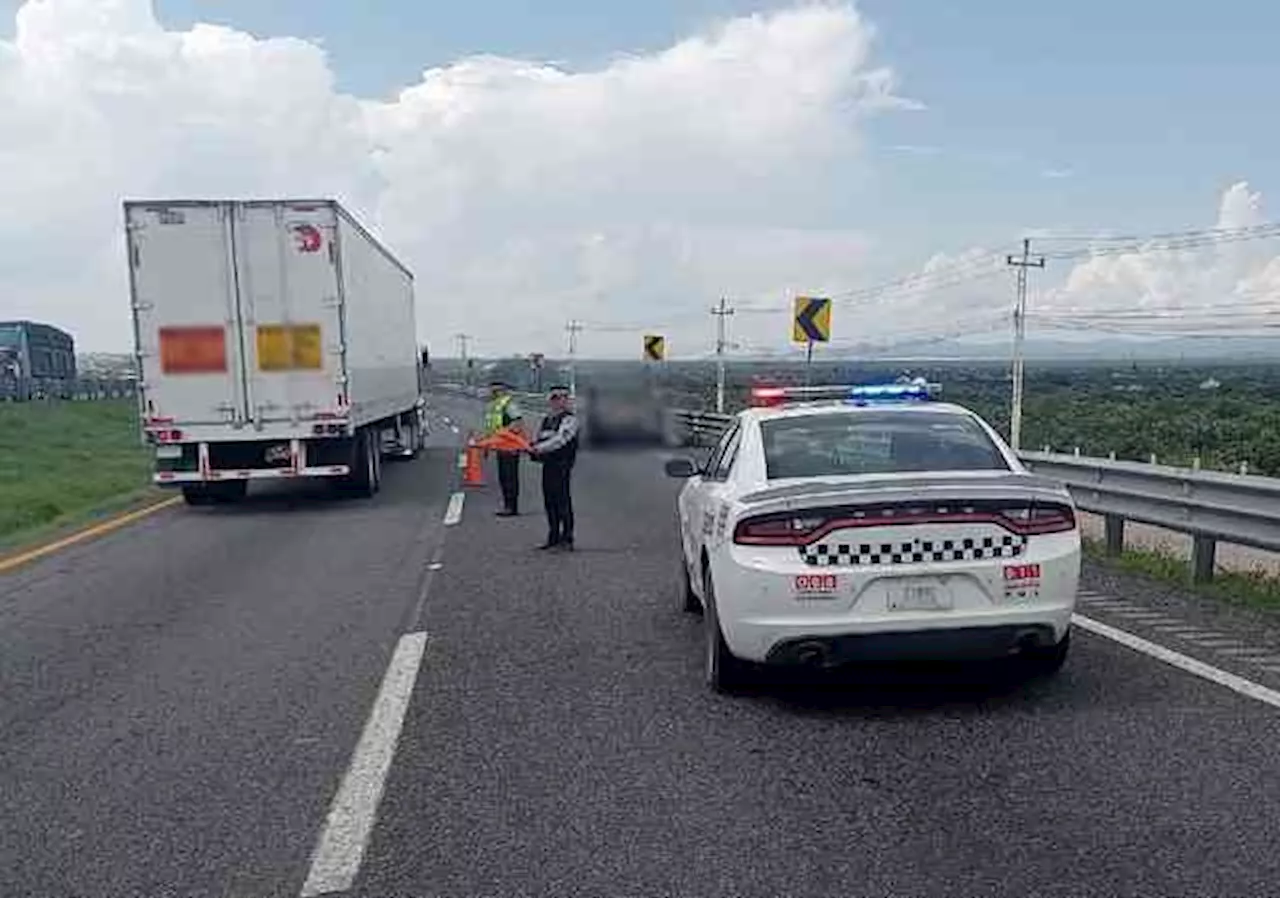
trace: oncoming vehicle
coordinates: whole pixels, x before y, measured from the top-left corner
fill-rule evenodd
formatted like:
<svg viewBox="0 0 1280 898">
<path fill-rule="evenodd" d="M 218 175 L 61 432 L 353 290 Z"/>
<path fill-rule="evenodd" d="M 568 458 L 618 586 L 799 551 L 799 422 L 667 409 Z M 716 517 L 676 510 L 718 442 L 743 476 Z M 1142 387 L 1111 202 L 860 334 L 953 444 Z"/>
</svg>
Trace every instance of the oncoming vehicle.
<svg viewBox="0 0 1280 898">
<path fill-rule="evenodd" d="M 1081 544 L 1074 503 L 1064 486 L 1031 473 L 991 427 L 970 409 L 934 400 L 933 388 L 919 384 L 805 389 L 768 388 L 752 391 L 756 406 L 739 413 L 701 468 L 685 458 L 667 461 L 667 474 L 686 480 L 678 499 L 685 611 L 705 611 L 705 675 L 710 686 L 723 692 L 743 683 L 757 664 L 830 667 L 853 661 L 971 659 L 1016 656 L 1034 673 L 1057 672 L 1067 656 L 1081 563 Z"/>
</svg>

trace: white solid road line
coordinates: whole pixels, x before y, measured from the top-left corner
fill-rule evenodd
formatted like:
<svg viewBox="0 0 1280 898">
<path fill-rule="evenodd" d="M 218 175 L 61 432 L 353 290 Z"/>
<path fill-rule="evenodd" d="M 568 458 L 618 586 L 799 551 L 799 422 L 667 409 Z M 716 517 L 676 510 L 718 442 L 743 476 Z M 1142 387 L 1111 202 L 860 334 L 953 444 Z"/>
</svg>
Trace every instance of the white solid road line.
<svg viewBox="0 0 1280 898">
<path fill-rule="evenodd" d="M 427 642 L 427 633 L 419 631 L 403 635 L 399 640 L 349 767 L 335 797 L 313 855 L 309 872 L 301 893 L 304 898 L 350 889 L 358 872 L 372 827 Z"/>
<path fill-rule="evenodd" d="M 451 495 L 444 517 L 443 524 L 446 526 L 452 526 L 458 524 L 462 517 L 465 494 L 461 492 L 456 492 Z"/>
<path fill-rule="evenodd" d="M 1072 619 L 1074 624 L 1087 631 L 1119 643 L 1129 648 L 1225 687 L 1248 697 L 1280 709 L 1280 692 L 1210 665 L 1127 632 L 1075 613 Z"/>
</svg>

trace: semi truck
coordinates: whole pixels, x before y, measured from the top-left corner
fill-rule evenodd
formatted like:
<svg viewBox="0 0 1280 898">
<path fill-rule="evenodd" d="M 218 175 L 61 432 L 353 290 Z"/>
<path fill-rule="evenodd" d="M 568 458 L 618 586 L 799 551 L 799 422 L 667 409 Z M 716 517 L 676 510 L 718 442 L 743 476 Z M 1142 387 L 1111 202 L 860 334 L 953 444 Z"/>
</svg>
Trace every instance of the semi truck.
<svg viewBox="0 0 1280 898">
<path fill-rule="evenodd" d="M 244 498 L 250 482 L 323 478 L 351 494 L 368 497 L 380 490 L 383 457 L 414 457 L 426 437 L 424 356 L 418 349 L 412 272 L 334 200 L 283 199 L 279 200 L 129 200 L 124 207 L 142 434 L 154 453 L 154 483 L 181 491 L 188 504 L 202 505 Z"/>
</svg>

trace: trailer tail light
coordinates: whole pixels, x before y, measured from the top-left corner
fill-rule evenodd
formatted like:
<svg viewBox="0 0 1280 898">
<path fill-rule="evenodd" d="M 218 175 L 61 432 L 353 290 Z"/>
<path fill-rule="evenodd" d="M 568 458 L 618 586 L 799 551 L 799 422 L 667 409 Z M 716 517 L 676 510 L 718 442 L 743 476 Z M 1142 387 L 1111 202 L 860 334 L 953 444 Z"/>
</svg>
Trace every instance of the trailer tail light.
<svg viewBox="0 0 1280 898">
<path fill-rule="evenodd" d="M 161 368 L 164 374 L 202 374 L 225 373 L 228 369 L 225 328 L 221 326 L 196 326 L 192 327 L 163 327 L 159 329 L 159 347 Z"/>
<path fill-rule="evenodd" d="M 744 545 L 793 546 L 807 545 L 836 530 L 939 524 L 990 523 L 1019 535 L 1028 536 L 1072 531 L 1076 526 L 1075 514 L 1069 506 L 1056 503 L 1021 502 L 1000 502 L 987 500 L 838 508 L 779 513 L 744 519 L 736 525 L 733 538 L 735 543 Z"/>
<path fill-rule="evenodd" d="M 345 431 L 346 424 L 342 423 L 318 423 L 313 425 L 313 435 L 319 436 L 342 435 Z"/>
</svg>

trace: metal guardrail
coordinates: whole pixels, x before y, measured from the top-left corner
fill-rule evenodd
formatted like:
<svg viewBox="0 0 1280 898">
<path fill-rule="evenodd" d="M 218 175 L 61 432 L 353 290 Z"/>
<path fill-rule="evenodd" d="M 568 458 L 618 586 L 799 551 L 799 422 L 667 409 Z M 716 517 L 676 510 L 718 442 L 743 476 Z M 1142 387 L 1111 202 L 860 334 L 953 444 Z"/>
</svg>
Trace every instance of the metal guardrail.
<svg viewBox="0 0 1280 898">
<path fill-rule="evenodd" d="M 1193 580 L 1206 581 L 1212 578 L 1218 541 L 1280 552 L 1280 479 L 1037 451 L 1024 451 L 1018 455 L 1030 469 L 1067 485 L 1079 509 L 1104 516 L 1105 550 L 1117 555 L 1124 547 L 1124 523 L 1131 520 L 1193 536 L 1191 567 Z M 697 445 L 714 444 L 734 416 L 703 411 L 673 410 L 673 415 L 683 430 L 683 443 Z"/>
</svg>

